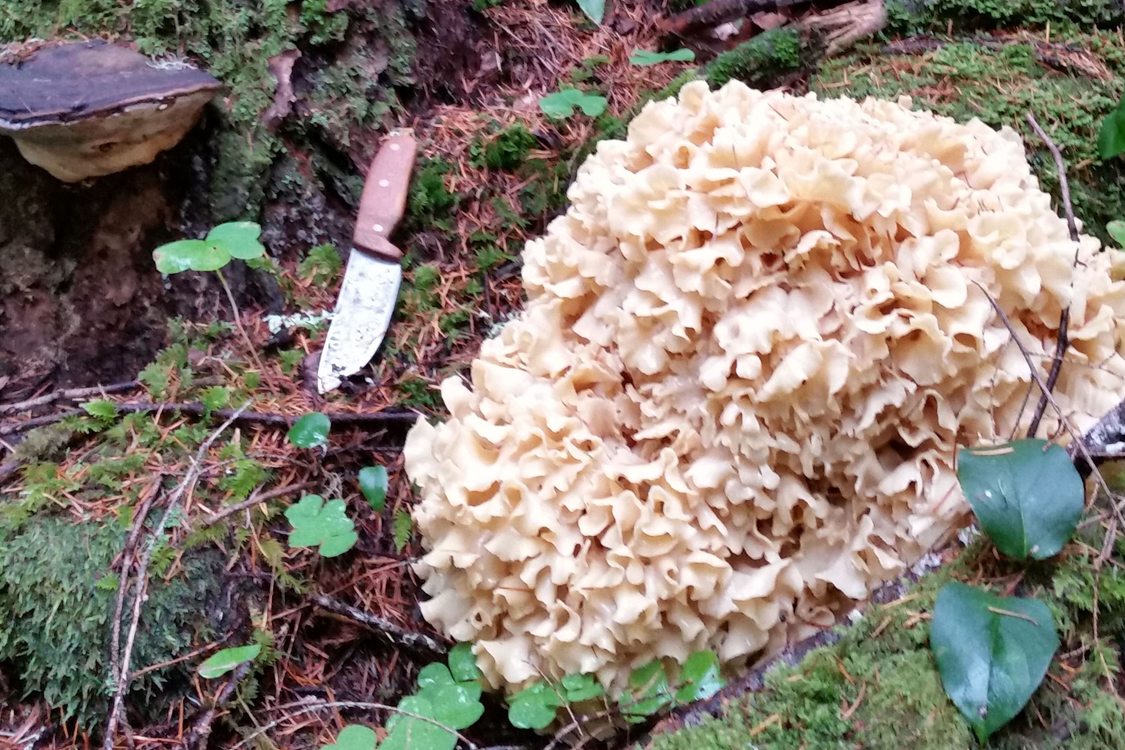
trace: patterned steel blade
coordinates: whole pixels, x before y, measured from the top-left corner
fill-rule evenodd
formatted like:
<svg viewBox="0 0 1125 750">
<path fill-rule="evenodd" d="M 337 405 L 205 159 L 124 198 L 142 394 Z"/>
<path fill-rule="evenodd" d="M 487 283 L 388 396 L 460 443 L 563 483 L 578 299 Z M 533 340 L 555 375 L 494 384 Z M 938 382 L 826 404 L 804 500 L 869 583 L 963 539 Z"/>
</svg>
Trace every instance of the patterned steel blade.
<svg viewBox="0 0 1125 750">
<path fill-rule="evenodd" d="M 401 265 L 396 261 L 384 260 L 357 248 L 352 250 L 339 296 L 334 318 L 330 326 L 318 369 L 318 392 L 324 393 L 339 386 L 343 379 L 359 371 L 371 360 L 386 334 L 394 311 L 402 276 Z"/>
</svg>

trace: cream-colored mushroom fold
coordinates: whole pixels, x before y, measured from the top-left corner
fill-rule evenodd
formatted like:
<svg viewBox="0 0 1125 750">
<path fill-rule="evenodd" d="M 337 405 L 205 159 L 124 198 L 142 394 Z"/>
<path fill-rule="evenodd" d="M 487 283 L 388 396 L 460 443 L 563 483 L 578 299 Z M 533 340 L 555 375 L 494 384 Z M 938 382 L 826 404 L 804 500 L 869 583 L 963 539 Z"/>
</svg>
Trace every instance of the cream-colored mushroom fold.
<svg viewBox="0 0 1125 750">
<path fill-rule="evenodd" d="M 1115 404 L 1124 389 L 1125 271 L 1117 253 L 1084 236 L 1077 248 L 1031 172 L 1016 133 L 912 111 L 909 102 L 834 100 L 692 83 L 674 100 L 649 104 L 631 125 L 626 140 L 601 142 L 569 190 L 570 208 L 523 251 L 527 309 L 482 346 L 467 382 L 453 377 L 441 386 L 450 419 L 412 428 L 405 447 L 405 467 L 420 493 L 414 517 L 427 551 L 418 568 L 430 599 L 421 606 L 427 619 L 454 639 L 472 641 L 489 684 L 512 689 L 539 675 L 593 672 L 607 685 L 619 687 L 631 669 L 653 658 L 682 659 L 695 649 L 713 648 L 725 662 L 745 659 L 834 618 L 915 559 L 965 517 L 953 466 L 956 446 L 1003 439 L 1027 418 L 1028 367 L 981 289 L 995 297 L 1045 372 L 1053 354 L 1060 312 L 1069 304 L 1072 347 L 1055 395 L 1080 430 Z"/>
</svg>

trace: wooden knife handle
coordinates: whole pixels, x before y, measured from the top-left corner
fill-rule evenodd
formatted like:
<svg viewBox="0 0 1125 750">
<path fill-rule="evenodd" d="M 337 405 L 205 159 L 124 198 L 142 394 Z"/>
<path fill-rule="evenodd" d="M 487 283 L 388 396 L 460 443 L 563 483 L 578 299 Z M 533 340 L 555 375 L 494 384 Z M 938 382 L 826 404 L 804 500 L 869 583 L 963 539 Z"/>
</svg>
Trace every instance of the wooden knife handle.
<svg viewBox="0 0 1125 750">
<path fill-rule="evenodd" d="M 416 152 L 416 142 L 409 131 L 394 131 L 385 138 L 367 173 L 353 236 L 355 245 L 365 250 L 398 259 L 403 253 L 388 242 L 388 237 L 404 214 Z"/>
</svg>

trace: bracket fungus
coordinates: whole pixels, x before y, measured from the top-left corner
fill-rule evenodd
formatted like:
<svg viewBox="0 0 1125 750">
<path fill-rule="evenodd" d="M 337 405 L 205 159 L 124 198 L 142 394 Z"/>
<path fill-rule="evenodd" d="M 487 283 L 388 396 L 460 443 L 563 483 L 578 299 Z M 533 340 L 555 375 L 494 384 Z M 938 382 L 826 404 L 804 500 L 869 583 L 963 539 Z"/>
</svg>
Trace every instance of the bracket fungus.
<svg viewBox="0 0 1125 750">
<path fill-rule="evenodd" d="M 413 515 L 427 551 L 418 567 L 431 598 L 421 606 L 427 619 L 453 638 L 472 642 L 491 686 L 513 689 L 542 674 L 595 673 L 606 686 L 620 687 L 632 669 L 654 658 L 681 660 L 694 650 L 711 648 L 727 663 L 753 658 L 833 621 L 967 519 L 954 468 L 956 446 L 1004 439 L 1028 418 L 1029 369 L 982 289 L 995 298 L 1030 351 L 1049 369 L 1062 310 L 1069 305 L 1071 346 L 1056 389 L 1056 398 L 1081 430 L 1118 402 L 1125 374 L 1125 264 L 1088 236 L 1075 243 L 1031 172 L 1018 134 L 911 110 L 910 102 L 818 98 L 752 90 L 735 81 L 716 91 L 692 82 L 675 99 L 650 104 L 632 121 L 625 140 L 603 141 L 583 165 L 568 193 L 570 208 L 523 251 L 527 308 L 484 345 L 471 366 L 471 385 L 451 377 L 440 388 L 451 416 L 442 424 L 418 423 L 407 436 L 404 466 L 421 493 Z"/>
<path fill-rule="evenodd" d="M 0 134 L 11 135 L 23 157 L 67 183 L 121 171 L 133 166 L 150 163 L 161 152 L 177 144 L 198 121 L 204 107 L 222 85 L 210 75 L 185 63 L 156 63 L 140 53 L 99 40 L 67 43 L 50 43 L 30 48 L 26 55 L 8 53 L 0 62 Z"/>
</svg>

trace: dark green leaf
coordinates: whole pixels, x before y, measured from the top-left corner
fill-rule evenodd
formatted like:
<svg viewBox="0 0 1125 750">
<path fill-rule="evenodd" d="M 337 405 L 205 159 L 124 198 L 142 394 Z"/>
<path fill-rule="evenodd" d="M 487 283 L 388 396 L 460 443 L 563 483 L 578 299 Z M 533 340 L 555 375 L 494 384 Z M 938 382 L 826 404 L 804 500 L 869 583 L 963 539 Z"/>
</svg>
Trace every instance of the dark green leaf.
<svg viewBox="0 0 1125 750">
<path fill-rule="evenodd" d="M 695 58 L 695 54 L 691 49 L 681 48 L 676 50 L 668 52 L 656 52 L 640 49 L 635 49 L 629 59 L 630 63 L 637 66 L 649 66 L 666 62 L 692 62 Z"/>
<path fill-rule="evenodd" d="M 319 547 L 320 554 L 325 557 L 335 557 L 351 549 L 359 539 L 353 523 L 347 516 L 345 503 L 341 500 L 333 500 L 326 503 L 319 495 L 306 495 L 296 504 L 286 510 L 284 514 L 294 528 L 289 537 L 290 548 L 311 547 Z"/>
<path fill-rule="evenodd" d="M 331 421 L 325 414 L 318 412 L 313 412 L 303 416 L 296 421 L 288 433 L 288 439 L 294 445 L 301 448 L 314 448 L 326 445 L 331 428 Z"/>
<path fill-rule="evenodd" d="M 1002 445 L 961 450 L 957 459 L 957 473 L 963 492 L 986 533 L 1003 554 L 1018 559 L 1043 559 L 1057 554 L 1073 533 L 1084 507 L 1085 492 L 1083 482 L 1065 450 L 1057 445 L 1029 439 Z"/>
<path fill-rule="evenodd" d="M 261 644 L 254 644 L 245 646 L 222 649 L 203 662 L 198 668 L 199 675 L 206 679 L 213 679 L 224 675 L 232 671 L 241 665 L 257 658 L 261 650 Z"/>
<path fill-rule="evenodd" d="M 464 729 L 473 725 L 483 714 L 484 708 L 480 701 L 481 688 L 477 683 L 451 684 L 431 689 L 427 694 L 434 711 L 433 718 L 443 725 L 455 729 Z"/>
<path fill-rule="evenodd" d="M 576 107 L 585 114 L 592 117 L 598 116 L 605 112 L 607 105 L 607 101 L 604 96 L 589 93 L 573 88 L 567 88 L 557 92 L 553 93 L 540 99 L 539 105 L 544 114 L 553 119 L 564 119 L 574 115 Z"/>
<path fill-rule="evenodd" d="M 508 714 L 510 723 L 517 728 L 528 729 L 543 729 L 554 721 L 558 707 L 562 705 L 562 701 L 556 690 L 545 682 L 539 681 L 511 696 Z"/>
<path fill-rule="evenodd" d="M 375 512 L 380 512 L 384 509 L 388 486 L 388 476 L 386 468 L 382 466 L 373 466 L 361 469 L 358 475 L 358 479 L 361 492 Z"/>
<path fill-rule="evenodd" d="M 214 227 L 207 236 L 206 242 L 214 246 L 220 247 L 228 253 L 230 257 L 247 260 L 255 259 L 264 256 L 265 249 L 259 240 L 261 229 L 258 224 L 251 222 L 230 222 Z"/>
<path fill-rule="evenodd" d="M 477 665 L 476 658 L 473 652 L 471 643 L 457 643 L 450 651 L 448 658 L 449 670 L 455 680 L 462 682 L 478 680 L 482 674 Z"/>
<path fill-rule="evenodd" d="M 691 654 L 684 664 L 680 676 L 680 686 L 676 693 L 676 700 L 683 703 L 691 702 L 707 698 L 718 692 L 724 685 L 717 657 L 713 651 L 700 651 Z"/>
<path fill-rule="evenodd" d="M 959 583 L 950 583 L 939 592 L 934 608 L 930 639 L 945 691 L 967 720 L 982 743 L 1020 711 L 1040 684 L 1058 646 L 1058 638 L 1050 612 L 1042 602 L 1027 599 L 997 597 L 985 591 Z"/>
<path fill-rule="evenodd" d="M 1098 147 L 1100 158 L 1109 159 L 1125 153 L 1125 96 L 1118 105 L 1106 118 L 1099 132 L 1098 139 Z"/>
<path fill-rule="evenodd" d="M 577 0 L 578 5 L 585 14 L 588 17 L 595 23 L 599 25 L 603 22 L 605 7 L 605 0 Z"/>
<path fill-rule="evenodd" d="M 322 750 L 374 750 L 377 743 L 377 735 L 372 729 L 361 725 L 348 725 L 337 735 L 336 742 L 323 747 Z"/>
<path fill-rule="evenodd" d="M 632 671 L 629 680 L 630 691 L 620 699 L 622 711 L 628 721 L 634 722 L 639 721 L 658 712 L 672 703 L 673 697 L 663 665 L 658 659 Z"/>
</svg>

